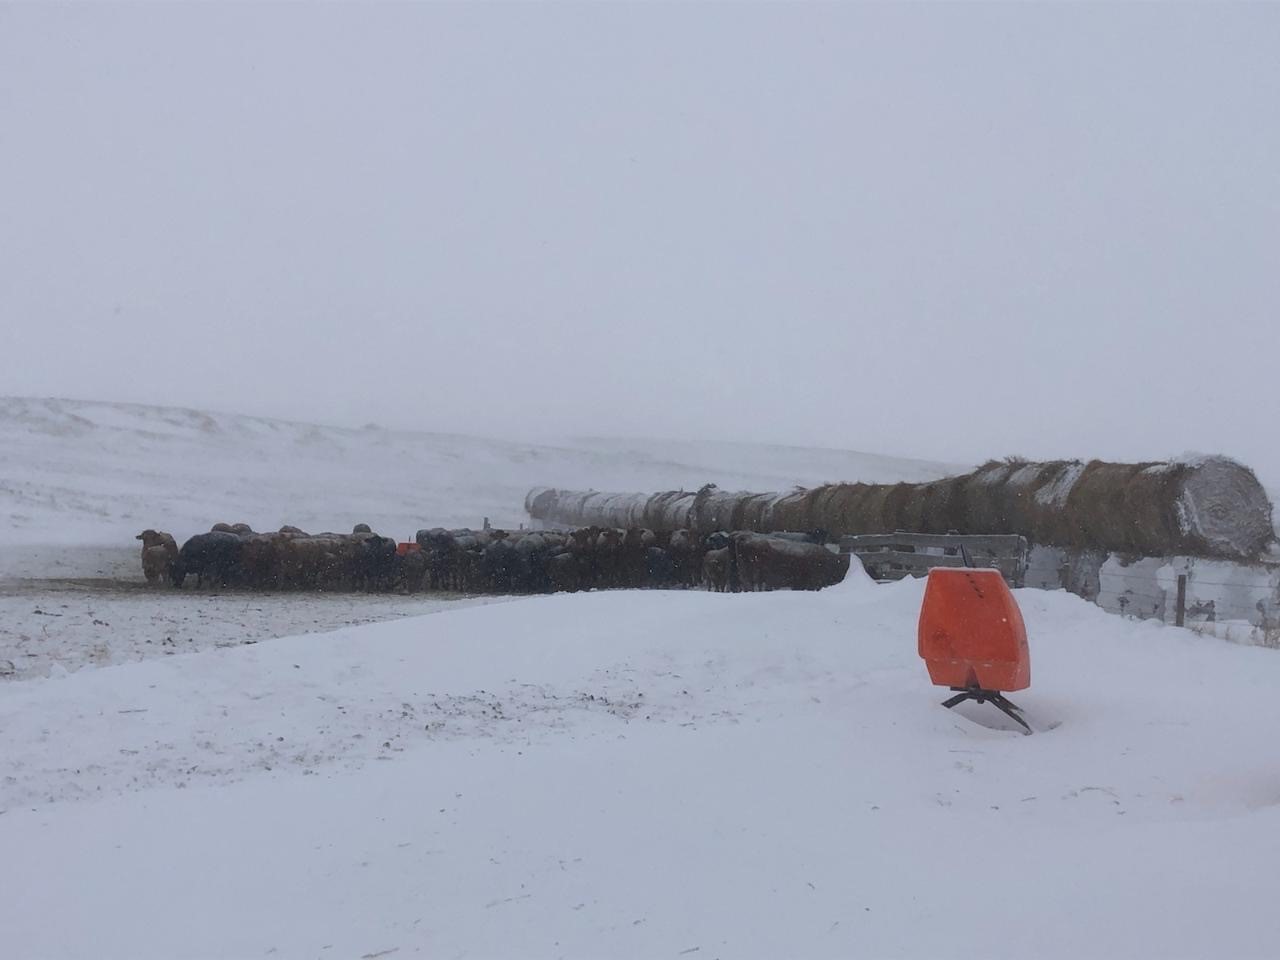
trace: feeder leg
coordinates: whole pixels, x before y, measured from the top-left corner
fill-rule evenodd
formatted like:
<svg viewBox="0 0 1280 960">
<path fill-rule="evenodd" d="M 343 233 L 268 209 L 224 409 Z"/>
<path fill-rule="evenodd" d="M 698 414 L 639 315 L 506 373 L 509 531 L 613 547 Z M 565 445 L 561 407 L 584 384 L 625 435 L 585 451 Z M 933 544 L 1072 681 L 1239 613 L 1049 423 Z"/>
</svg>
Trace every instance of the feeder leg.
<svg viewBox="0 0 1280 960">
<path fill-rule="evenodd" d="M 942 703 L 943 706 L 949 709 L 970 698 L 971 694 L 967 691 L 964 691 L 948 699 Z"/>
<path fill-rule="evenodd" d="M 992 703 L 999 709 L 1024 728 L 1025 733 L 1029 735 L 1032 731 L 1029 725 L 1020 715 L 1021 709 L 998 693 L 990 698 Z"/>
<path fill-rule="evenodd" d="M 971 687 L 962 690 L 941 704 L 949 709 L 966 700 L 972 699 L 980 704 L 989 701 L 1023 728 L 1026 735 L 1032 734 L 1032 730 L 1025 720 L 1019 715 L 1021 708 L 1004 697 L 1000 692 Z"/>
</svg>

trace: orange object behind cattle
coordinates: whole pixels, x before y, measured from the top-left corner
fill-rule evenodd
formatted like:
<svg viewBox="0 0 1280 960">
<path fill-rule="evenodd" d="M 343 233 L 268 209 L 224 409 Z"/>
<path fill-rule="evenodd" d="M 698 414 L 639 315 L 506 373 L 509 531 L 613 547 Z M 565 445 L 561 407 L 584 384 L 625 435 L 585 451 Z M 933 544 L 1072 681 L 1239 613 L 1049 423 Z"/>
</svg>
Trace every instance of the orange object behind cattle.
<svg viewBox="0 0 1280 960">
<path fill-rule="evenodd" d="M 991 691 L 1012 691 L 1027 688 L 1030 683 L 1030 657 L 1025 627 L 1019 608 L 1001 573 L 997 570 L 964 568 L 935 568 L 930 570 L 918 625 L 918 648 L 934 684 L 958 689 L 975 688 Z"/>
<path fill-rule="evenodd" d="M 403 557 L 410 553 L 414 553 L 419 552 L 421 548 L 419 544 L 415 542 L 399 542 L 397 545 L 397 555 Z"/>
</svg>

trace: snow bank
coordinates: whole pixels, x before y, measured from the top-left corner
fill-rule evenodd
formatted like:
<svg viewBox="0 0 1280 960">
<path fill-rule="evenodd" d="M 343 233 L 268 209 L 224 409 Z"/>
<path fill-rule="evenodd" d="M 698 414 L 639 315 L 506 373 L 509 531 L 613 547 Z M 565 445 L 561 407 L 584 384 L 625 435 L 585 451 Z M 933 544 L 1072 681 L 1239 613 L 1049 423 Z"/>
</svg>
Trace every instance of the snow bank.
<svg viewBox="0 0 1280 960">
<path fill-rule="evenodd" d="M 775 956 L 1269 956 L 1280 935 L 1271 882 L 1280 852 L 1280 776 L 1273 762 L 1280 661 L 1272 651 L 1229 646 L 1185 631 L 1113 617 L 1071 595 L 1019 590 L 1032 644 L 1033 688 L 1015 696 L 1040 732 L 1023 738 L 987 706 L 944 711 L 916 655 L 914 627 L 923 586 L 913 580 L 880 587 L 854 578 L 824 593 L 736 594 L 621 592 L 539 598 L 7 685 L 0 713 L 5 774 L 0 783 L 0 859 L 11 879 L 0 902 L 7 954 L 44 957 Z"/>
</svg>

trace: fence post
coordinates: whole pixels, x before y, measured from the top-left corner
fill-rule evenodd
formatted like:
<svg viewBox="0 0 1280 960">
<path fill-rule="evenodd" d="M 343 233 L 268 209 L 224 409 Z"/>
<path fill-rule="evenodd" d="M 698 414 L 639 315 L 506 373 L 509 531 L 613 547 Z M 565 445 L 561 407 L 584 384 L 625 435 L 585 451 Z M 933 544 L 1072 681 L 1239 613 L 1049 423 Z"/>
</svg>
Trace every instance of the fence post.
<svg viewBox="0 0 1280 960">
<path fill-rule="evenodd" d="M 1175 614 L 1175 626 L 1182 627 L 1185 623 L 1186 594 L 1187 578 L 1187 574 L 1179 574 L 1177 581 L 1177 588 Z"/>
</svg>

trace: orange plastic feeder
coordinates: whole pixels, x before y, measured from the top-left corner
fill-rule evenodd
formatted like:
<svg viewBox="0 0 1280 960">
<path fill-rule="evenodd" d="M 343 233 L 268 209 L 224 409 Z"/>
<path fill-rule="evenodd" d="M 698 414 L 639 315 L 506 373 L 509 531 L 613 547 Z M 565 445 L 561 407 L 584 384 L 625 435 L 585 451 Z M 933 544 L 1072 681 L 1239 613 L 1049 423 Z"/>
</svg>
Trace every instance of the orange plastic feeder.
<svg viewBox="0 0 1280 960">
<path fill-rule="evenodd" d="M 942 704 L 949 708 L 971 698 L 980 704 L 989 701 L 1031 733 L 1030 727 L 1020 715 L 1020 709 L 1005 698 L 1001 692 L 1025 689 L 1030 685 L 1030 656 L 1023 617 L 1002 575 L 998 570 L 965 568 L 933 568 L 929 573 L 918 625 L 918 649 L 927 666 L 932 683 L 960 692 Z"/>
</svg>

